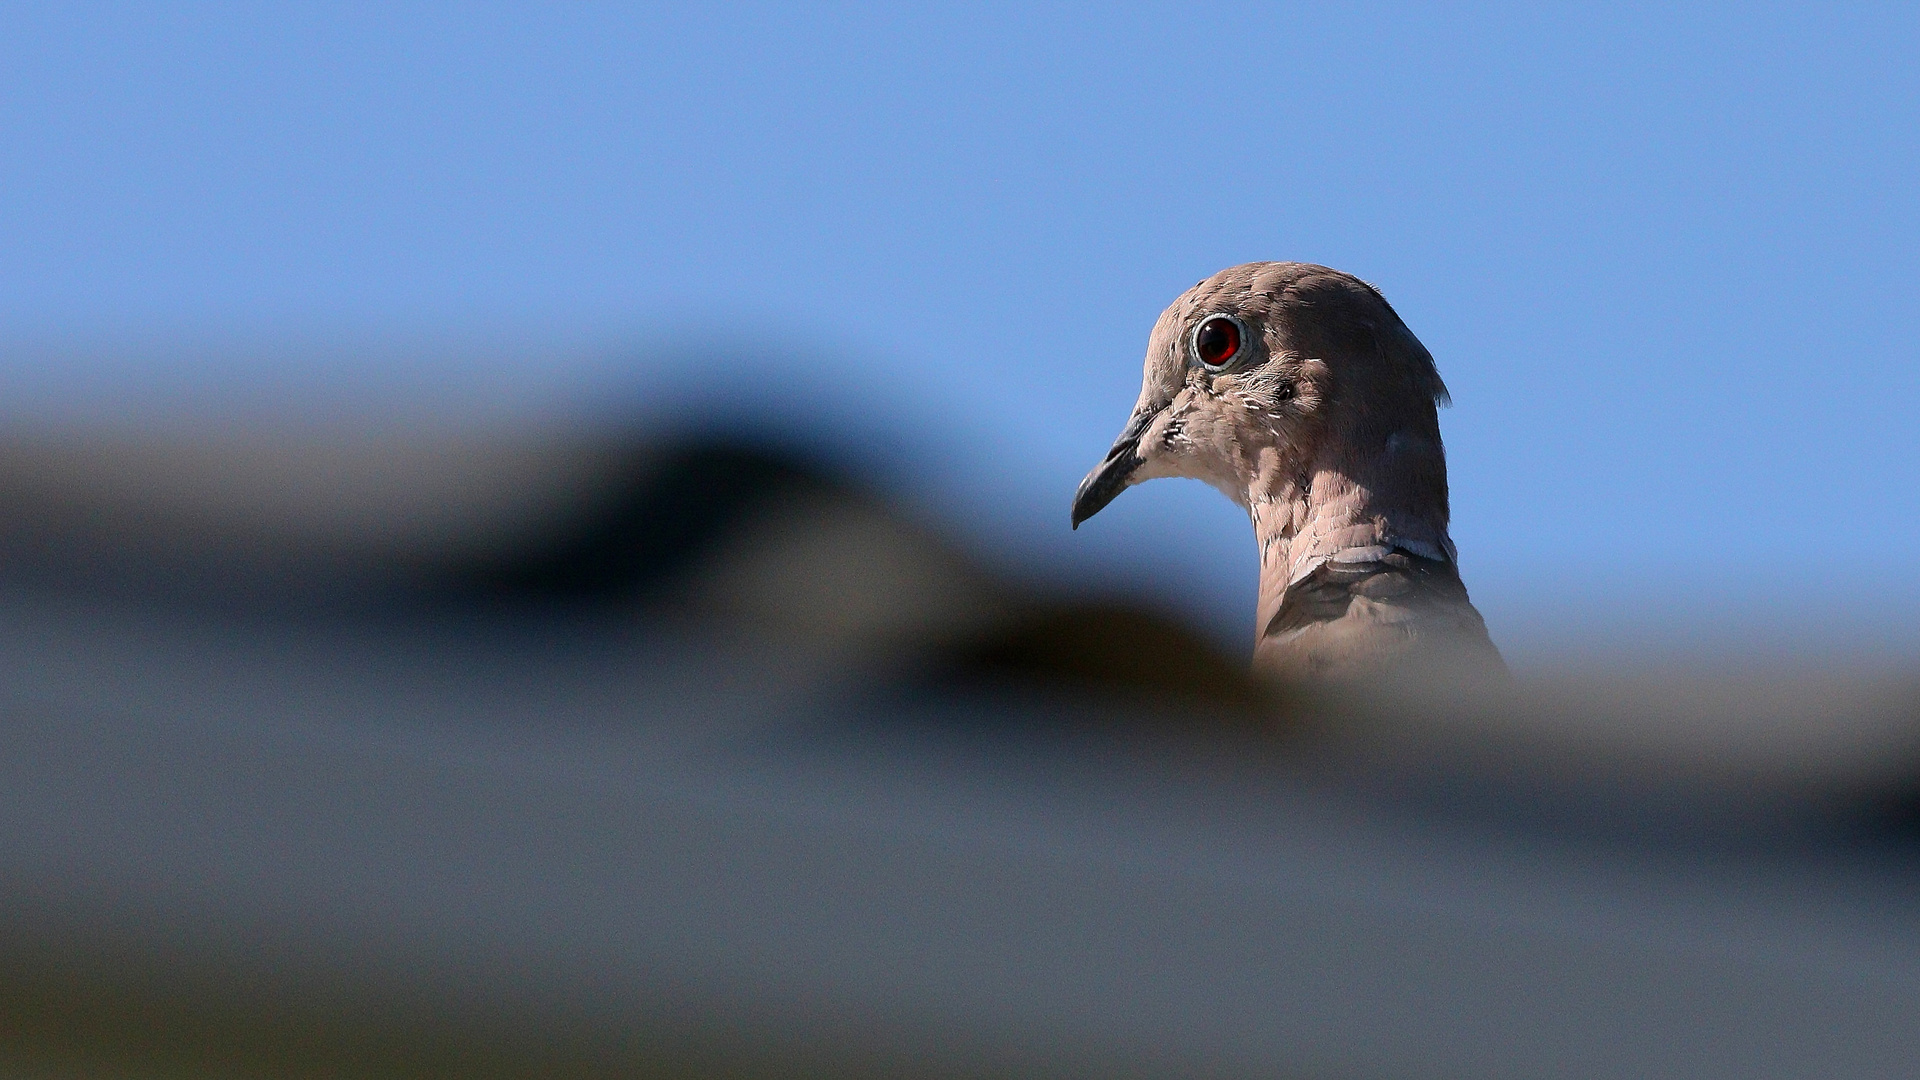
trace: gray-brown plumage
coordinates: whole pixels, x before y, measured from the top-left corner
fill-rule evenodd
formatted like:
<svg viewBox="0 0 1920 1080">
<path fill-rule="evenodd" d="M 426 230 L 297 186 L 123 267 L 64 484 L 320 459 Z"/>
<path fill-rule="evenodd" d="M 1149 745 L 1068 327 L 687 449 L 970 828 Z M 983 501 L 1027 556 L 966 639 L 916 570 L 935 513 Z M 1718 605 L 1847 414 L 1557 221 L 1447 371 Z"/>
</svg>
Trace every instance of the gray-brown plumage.
<svg viewBox="0 0 1920 1080">
<path fill-rule="evenodd" d="M 1415 661 L 1467 674 L 1505 669 L 1459 576 L 1449 531 L 1448 486 L 1436 407 L 1448 396 L 1431 357 L 1376 289 L 1351 275 L 1308 263 L 1252 263 L 1224 270 L 1189 289 L 1161 315 L 1149 340 L 1142 393 L 1130 420 L 1104 461 L 1081 484 L 1072 507 L 1075 527 L 1133 484 L 1158 477 L 1183 476 L 1207 480 L 1249 511 L 1262 554 L 1254 665 L 1279 676 L 1348 678 Z"/>
</svg>

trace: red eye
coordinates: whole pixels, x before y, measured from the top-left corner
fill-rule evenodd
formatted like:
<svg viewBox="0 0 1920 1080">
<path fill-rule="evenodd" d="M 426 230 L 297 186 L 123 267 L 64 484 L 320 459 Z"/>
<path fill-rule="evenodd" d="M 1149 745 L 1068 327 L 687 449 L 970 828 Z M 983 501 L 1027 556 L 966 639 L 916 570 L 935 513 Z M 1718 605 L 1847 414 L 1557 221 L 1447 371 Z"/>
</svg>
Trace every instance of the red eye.
<svg viewBox="0 0 1920 1080">
<path fill-rule="evenodd" d="M 1217 367 L 1225 364 L 1237 355 L 1242 344 L 1240 327 L 1235 320 L 1222 316 L 1216 316 L 1208 319 L 1200 325 L 1194 336 L 1195 351 L 1199 359 L 1208 366 Z"/>
</svg>

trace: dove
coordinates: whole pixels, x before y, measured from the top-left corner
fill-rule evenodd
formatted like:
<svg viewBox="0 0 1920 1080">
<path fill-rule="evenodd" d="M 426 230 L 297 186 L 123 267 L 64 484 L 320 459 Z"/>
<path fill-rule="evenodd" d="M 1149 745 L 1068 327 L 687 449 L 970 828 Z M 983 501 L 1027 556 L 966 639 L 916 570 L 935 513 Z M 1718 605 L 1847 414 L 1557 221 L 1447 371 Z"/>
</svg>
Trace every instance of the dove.
<svg viewBox="0 0 1920 1080">
<path fill-rule="evenodd" d="M 1071 522 L 1076 529 L 1130 486 L 1155 478 L 1188 477 L 1211 483 L 1248 512 L 1259 547 L 1260 571 L 1253 664 L 1256 672 L 1293 680 L 1351 680 L 1414 666 L 1478 676 L 1507 670 L 1461 579 L 1449 527 L 1449 486 L 1437 410 L 1449 397 L 1432 357 L 1375 287 L 1345 272 L 1306 263 L 1258 262 L 1225 269 L 1193 286 L 1162 313 L 1149 337 L 1141 395 L 1120 437 L 1075 492 Z"/>
</svg>

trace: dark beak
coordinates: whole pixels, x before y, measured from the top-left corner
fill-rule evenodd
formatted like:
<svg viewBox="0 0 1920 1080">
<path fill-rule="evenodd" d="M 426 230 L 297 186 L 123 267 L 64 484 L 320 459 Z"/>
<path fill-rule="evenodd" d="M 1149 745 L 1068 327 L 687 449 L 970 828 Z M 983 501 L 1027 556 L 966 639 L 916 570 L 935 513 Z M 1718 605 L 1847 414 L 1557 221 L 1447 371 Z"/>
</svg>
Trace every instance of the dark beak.
<svg viewBox="0 0 1920 1080">
<path fill-rule="evenodd" d="M 1146 428 L 1158 414 L 1157 408 L 1136 413 L 1101 463 L 1080 482 L 1073 501 L 1071 521 L 1074 528 L 1103 509 L 1127 487 L 1129 479 L 1142 462 L 1138 452 L 1139 441 Z"/>
</svg>

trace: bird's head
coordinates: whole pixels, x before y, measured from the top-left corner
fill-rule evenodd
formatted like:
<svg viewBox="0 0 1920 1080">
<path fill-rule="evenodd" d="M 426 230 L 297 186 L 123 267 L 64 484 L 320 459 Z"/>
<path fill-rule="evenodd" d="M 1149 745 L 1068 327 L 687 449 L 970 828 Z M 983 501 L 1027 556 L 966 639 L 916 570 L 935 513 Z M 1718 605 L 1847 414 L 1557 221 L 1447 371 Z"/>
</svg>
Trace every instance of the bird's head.
<svg viewBox="0 0 1920 1080">
<path fill-rule="evenodd" d="M 1429 488 L 1436 478 L 1444 507 L 1445 477 L 1434 405 L 1446 395 L 1431 357 L 1373 287 L 1347 274 L 1307 263 L 1251 263 L 1224 270 L 1190 288 L 1160 315 L 1149 340 L 1142 393 L 1127 424 L 1102 463 L 1083 480 L 1073 502 L 1074 527 L 1103 508 L 1128 486 L 1148 479 L 1175 476 L 1207 480 L 1244 506 L 1261 497 L 1261 484 L 1288 483 L 1310 488 L 1314 473 L 1330 468 L 1366 482 Z M 1396 455 L 1404 459 L 1397 468 L 1377 468 Z"/>
</svg>

